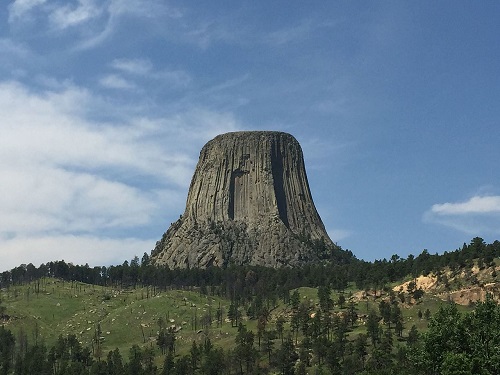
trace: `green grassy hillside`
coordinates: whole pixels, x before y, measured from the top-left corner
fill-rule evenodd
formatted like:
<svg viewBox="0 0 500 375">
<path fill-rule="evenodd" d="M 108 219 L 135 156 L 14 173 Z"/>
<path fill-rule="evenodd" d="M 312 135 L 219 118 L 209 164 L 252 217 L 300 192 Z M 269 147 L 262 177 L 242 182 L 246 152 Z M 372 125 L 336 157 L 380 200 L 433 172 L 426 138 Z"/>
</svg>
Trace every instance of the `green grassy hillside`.
<svg viewBox="0 0 500 375">
<path fill-rule="evenodd" d="M 16 349 L 7 359 L 25 355 L 24 366 L 29 366 L 30 352 L 24 348 L 43 343 L 47 349 L 47 362 L 57 374 L 65 374 L 69 353 L 81 353 L 74 345 L 75 341 L 85 348 L 92 363 L 76 355 L 80 373 L 96 373 L 110 351 L 118 349 L 126 362 L 134 360 L 134 351 L 140 350 L 141 365 L 144 369 L 152 362 L 159 369 L 165 368 L 167 346 L 158 346 L 163 333 L 175 338 L 174 359 L 178 367 L 186 357 L 193 359 L 194 342 L 204 350 L 204 365 L 209 366 L 212 360 L 237 372 L 244 361 L 258 365 L 265 373 L 278 369 L 284 358 L 298 368 L 307 369 L 306 373 L 316 373 L 324 365 L 334 372 L 341 368 L 371 369 L 376 372 L 381 368 L 400 365 L 398 361 L 415 361 L 416 339 L 421 344 L 427 339 L 421 333 L 436 331 L 429 323 L 440 322 L 460 322 L 462 329 L 478 318 L 469 313 L 475 310 L 477 301 L 484 301 L 489 294 L 498 301 L 500 290 L 496 275 L 500 268 L 498 259 L 494 259 L 486 266 L 479 261 L 472 261 L 462 267 L 446 267 L 441 270 L 392 282 L 374 280 L 370 286 L 358 290 L 356 282 L 335 283 L 335 272 L 331 272 L 333 283 L 316 287 L 302 286 L 288 290 L 279 285 L 280 273 L 266 279 L 266 270 L 245 270 L 219 275 L 219 285 L 211 286 L 199 281 L 201 273 L 190 275 L 202 286 L 174 289 L 148 286 L 122 288 L 118 282 L 112 287 L 45 277 L 26 283 L 11 283 L 0 290 L 0 330 L 4 346 L 10 330 L 15 337 Z M 444 357 L 433 358 L 430 350 L 425 361 L 444 365 Z M 452 320 L 443 319 L 442 307 L 447 308 Z M 224 349 L 219 352 L 207 349 L 207 337 L 212 347 Z M 460 353 L 448 360 L 466 361 Z M 454 311 L 449 309 L 451 300 L 457 303 Z M 73 345 L 65 355 L 62 348 Z M 306 285 L 307 278 L 295 277 Z M 136 373 L 131 363 L 128 373 Z M 149 374 L 157 374 L 152 369 L 145 372 Z M 385 354 L 385 363 L 378 360 Z M 270 282 L 259 282 L 259 277 Z M 479 309 L 488 309 L 480 303 Z M 239 330 L 238 322 L 245 327 Z M 493 363 L 485 367 L 495 368 Z M 212 373 L 206 369 L 200 373 Z M 17 365 L 24 363 L 15 359 Z M 318 273 L 325 271 L 317 268 Z"/>
<path fill-rule="evenodd" d="M 2 300 L 9 318 L 4 321 L 5 326 L 17 334 L 21 332 L 27 335 L 29 341 L 43 339 L 50 345 L 61 335 L 74 334 L 82 344 L 91 346 L 97 334 L 104 352 L 117 348 L 124 352 L 134 344 L 144 346 L 155 342 L 159 327 L 159 320 L 163 320 L 167 327 L 175 327 L 178 348 L 182 350 L 190 346 L 192 342 L 209 331 L 212 341 L 224 345 L 234 339 L 233 335 L 236 330 L 230 323 L 224 321 L 222 327 L 217 327 L 215 323 L 208 329 L 202 329 L 202 323 L 209 315 L 214 321 L 219 305 L 224 312 L 228 310 L 228 301 L 215 296 L 207 296 L 193 291 L 173 290 L 152 295 L 152 290 L 147 288 L 133 288 L 118 290 L 76 282 L 66 282 L 56 279 L 47 278 L 40 281 L 40 291 L 34 292 L 38 287 L 34 283 L 2 289 Z"/>
<path fill-rule="evenodd" d="M 116 289 L 77 282 L 67 282 L 51 278 L 45 278 L 36 282 L 7 288 L 1 291 L 2 303 L 6 310 L 3 324 L 17 335 L 25 334 L 30 342 L 43 339 L 49 346 L 61 335 L 74 334 L 83 345 L 92 346 L 97 337 L 104 353 L 117 347 L 124 352 L 134 344 L 141 346 L 154 345 L 161 324 L 176 330 L 176 344 L 179 352 L 186 352 L 193 342 L 201 340 L 208 335 L 214 344 L 227 348 L 233 344 L 237 330 L 227 318 L 230 301 L 221 297 L 202 294 L 198 291 L 180 290 L 161 291 L 153 295 L 152 287 Z M 432 314 L 451 297 L 462 296 L 469 290 L 480 287 L 467 282 L 463 275 L 456 275 L 450 278 L 459 288 L 455 290 L 451 288 L 446 289 L 442 282 L 436 282 L 433 288 L 427 288 L 420 300 L 406 300 L 400 304 L 404 319 L 403 337 L 414 324 L 419 330 L 426 330 L 427 322 L 423 313 L 427 310 Z M 359 291 L 351 283 L 343 293 L 332 292 L 331 297 L 334 303 L 333 313 L 341 313 L 347 310 L 349 300 L 354 303 L 359 319 L 352 329 L 354 334 L 363 332 L 366 317 L 371 309 L 378 311 L 380 301 L 391 299 L 391 293 L 398 298 L 399 290 L 407 288 L 407 284 L 402 281 L 379 291 Z M 274 324 L 279 316 L 286 318 L 285 329 L 289 329 L 291 306 L 279 300 L 270 309 L 269 324 Z M 302 303 L 307 305 L 312 314 L 318 307 L 318 288 L 302 287 L 298 289 Z M 249 329 L 256 331 L 257 320 L 248 319 L 242 306 L 242 319 Z M 218 324 L 216 317 L 219 307 L 223 313 L 222 325 Z M 466 304 L 459 308 L 464 311 L 472 310 L 472 305 Z M 341 307 L 338 302 L 341 294 L 346 301 Z M 475 292 L 472 298 L 482 295 Z M 455 281 L 459 276 L 461 281 Z"/>
</svg>

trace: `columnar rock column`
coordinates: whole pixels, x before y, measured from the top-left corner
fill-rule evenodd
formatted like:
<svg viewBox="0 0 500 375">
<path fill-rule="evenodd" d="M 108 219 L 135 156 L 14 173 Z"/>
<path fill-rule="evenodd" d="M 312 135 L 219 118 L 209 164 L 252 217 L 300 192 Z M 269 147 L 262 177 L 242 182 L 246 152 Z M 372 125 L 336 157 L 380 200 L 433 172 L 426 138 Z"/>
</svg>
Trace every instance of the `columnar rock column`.
<svg viewBox="0 0 500 375">
<path fill-rule="evenodd" d="M 158 264 L 166 264 L 172 268 L 222 266 L 233 264 L 248 264 L 274 267 L 291 266 L 318 259 L 317 244 L 333 245 L 315 208 L 307 180 L 301 147 L 294 137 L 286 133 L 267 131 L 223 133 L 210 141 L 203 147 L 189 190 L 185 212 L 177 222 L 173 223 L 152 252 L 153 260 Z"/>
</svg>

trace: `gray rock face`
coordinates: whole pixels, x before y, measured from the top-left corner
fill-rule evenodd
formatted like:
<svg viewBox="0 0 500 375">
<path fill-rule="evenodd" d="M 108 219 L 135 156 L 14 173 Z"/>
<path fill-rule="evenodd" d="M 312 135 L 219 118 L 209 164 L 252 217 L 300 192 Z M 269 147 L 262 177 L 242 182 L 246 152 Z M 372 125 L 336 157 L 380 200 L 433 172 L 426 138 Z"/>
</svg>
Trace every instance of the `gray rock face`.
<svg viewBox="0 0 500 375">
<path fill-rule="evenodd" d="M 226 266 L 230 264 L 248 264 L 272 267 L 293 266 L 318 259 L 317 244 L 333 245 L 315 208 L 307 180 L 301 147 L 294 137 L 286 133 L 266 131 L 228 133 L 217 136 L 203 147 L 189 190 L 185 212 L 177 222 L 173 223 L 152 252 L 153 261 L 159 264 L 166 264 L 171 268 Z"/>
</svg>

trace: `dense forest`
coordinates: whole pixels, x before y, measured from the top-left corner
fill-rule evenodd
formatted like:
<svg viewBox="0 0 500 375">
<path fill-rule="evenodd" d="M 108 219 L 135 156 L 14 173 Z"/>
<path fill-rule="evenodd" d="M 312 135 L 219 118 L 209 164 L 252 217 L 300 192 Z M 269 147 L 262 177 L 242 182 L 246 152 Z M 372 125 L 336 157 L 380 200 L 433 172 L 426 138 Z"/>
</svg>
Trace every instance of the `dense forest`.
<svg viewBox="0 0 500 375">
<path fill-rule="evenodd" d="M 404 259 L 397 256 L 373 262 L 358 261 L 350 252 L 337 248 L 328 250 L 332 255 L 322 263 L 305 265 L 300 268 L 269 269 L 261 267 L 234 266 L 226 268 L 172 270 L 151 264 L 149 256 L 137 257 L 118 266 L 94 267 L 74 265 L 59 261 L 36 266 L 22 265 L 1 274 L 1 288 L 6 289 L 28 283 L 34 284 L 33 293 L 37 293 L 37 286 L 47 277 L 98 285 L 126 288 L 146 285 L 153 295 L 159 290 L 194 288 L 202 294 L 222 296 L 231 302 L 225 314 L 237 331 L 231 348 L 216 347 L 209 338 L 193 343 L 188 352 L 178 353 L 176 332 L 159 320 L 156 341 L 150 345 L 133 345 L 126 353 L 116 349 L 104 354 L 95 347 L 84 347 L 74 335 L 60 336 L 55 344 L 48 346 L 41 337 L 34 339 L 27 333 L 15 334 L 5 327 L 0 327 L 0 375 L 21 374 L 190 374 L 385 374 L 500 374 L 500 306 L 490 297 L 476 304 L 474 310 L 463 313 L 452 303 L 444 304 L 433 314 L 419 312 L 419 318 L 428 322 L 427 329 L 421 332 L 403 319 L 402 309 L 409 296 L 413 300 L 421 299 L 422 291 L 414 288 L 398 293 L 387 287 L 390 282 L 433 272 L 445 278 L 442 269 L 463 270 L 476 266 L 494 271 L 494 259 L 500 256 L 500 241 L 487 244 L 477 236 L 456 251 L 431 255 L 425 249 L 421 254 Z M 385 291 L 386 298 L 380 298 L 364 317 L 360 312 L 358 305 L 344 296 L 343 292 L 351 282 L 360 290 Z M 317 287 L 317 304 L 312 304 L 301 296 L 297 288 L 305 286 Z M 278 302 L 288 306 L 289 315 L 271 318 L 271 312 Z M 247 327 L 243 315 L 256 323 L 254 331 Z M 222 310 L 214 314 L 216 321 L 223 320 Z M 5 309 L 0 300 L 0 318 L 4 317 Z M 332 291 L 340 292 L 337 299 L 332 298 Z"/>
</svg>

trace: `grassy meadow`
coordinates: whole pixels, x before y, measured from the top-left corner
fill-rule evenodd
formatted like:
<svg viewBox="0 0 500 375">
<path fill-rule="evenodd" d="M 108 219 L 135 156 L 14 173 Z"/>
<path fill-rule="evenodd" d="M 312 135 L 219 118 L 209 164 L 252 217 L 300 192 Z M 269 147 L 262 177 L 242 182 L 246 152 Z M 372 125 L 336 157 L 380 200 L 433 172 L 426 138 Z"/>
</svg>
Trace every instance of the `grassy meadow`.
<svg viewBox="0 0 500 375">
<path fill-rule="evenodd" d="M 52 345 L 60 335 L 74 334 L 83 345 L 92 347 L 98 339 L 103 354 L 118 347 L 123 354 L 133 345 L 156 347 L 156 339 L 161 323 L 176 330 L 176 346 L 178 354 L 188 353 L 193 341 L 201 342 L 207 335 L 213 343 L 226 349 L 233 347 L 237 330 L 227 318 L 230 301 L 216 296 L 205 295 L 195 290 L 170 290 L 153 293 L 153 288 L 142 287 L 118 289 L 75 282 L 67 282 L 57 279 L 45 278 L 36 282 L 19 286 L 13 286 L 1 291 L 2 302 L 10 319 L 4 324 L 19 337 L 24 336 L 30 342 L 42 340 L 48 345 Z M 346 310 L 349 300 L 354 301 L 359 319 L 352 328 L 351 335 L 366 332 L 364 321 L 370 309 L 377 310 L 380 300 L 387 298 L 387 294 L 380 291 L 361 298 L 355 297 L 361 292 L 350 285 L 344 293 L 332 292 L 332 298 L 335 304 L 334 312 L 341 313 Z M 418 311 L 424 312 L 427 308 L 433 314 L 445 301 L 427 292 L 417 304 L 401 304 L 404 320 L 403 338 L 414 324 L 420 332 L 427 328 L 427 319 L 418 317 Z M 290 330 L 289 320 L 291 307 L 278 300 L 276 306 L 272 306 L 268 324 L 272 327 L 279 315 L 286 318 L 285 331 Z M 302 287 L 298 289 L 302 303 L 309 304 L 311 312 L 319 308 L 317 288 Z M 249 330 L 257 331 L 257 321 L 248 319 L 242 307 L 242 320 Z M 220 306 L 223 316 L 222 325 L 217 324 L 216 311 Z M 342 294 L 346 300 L 341 309 L 337 302 Z M 460 309 L 466 311 L 472 309 L 465 306 Z"/>
</svg>

